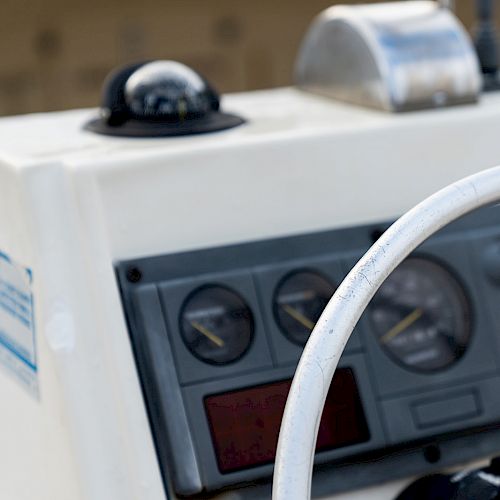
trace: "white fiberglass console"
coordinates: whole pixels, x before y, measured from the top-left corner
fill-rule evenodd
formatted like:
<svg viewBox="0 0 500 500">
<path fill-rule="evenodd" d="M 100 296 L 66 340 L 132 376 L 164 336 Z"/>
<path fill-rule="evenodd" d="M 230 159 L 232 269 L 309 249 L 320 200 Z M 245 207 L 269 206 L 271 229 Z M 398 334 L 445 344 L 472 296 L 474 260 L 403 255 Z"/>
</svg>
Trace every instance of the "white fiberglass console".
<svg viewBox="0 0 500 500">
<path fill-rule="evenodd" d="M 269 495 L 270 465 L 251 465 L 247 478 L 239 467 L 226 473 L 217 458 L 203 397 L 289 380 L 301 348 L 281 331 L 269 306 L 278 283 L 295 269 L 322 269 L 321 274 L 337 285 L 352 263 L 370 244 L 377 230 L 432 192 L 461 177 L 500 162 L 500 145 L 495 128 L 500 121 L 500 95 L 485 95 L 479 105 L 401 115 L 389 115 L 336 103 L 292 89 L 226 96 L 223 108 L 246 119 L 246 124 L 224 132 L 179 138 L 139 139 L 105 137 L 82 129 L 96 111 L 78 111 L 2 119 L 0 123 L 0 248 L 5 258 L 3 281 L 15 283 L 4 290 L 4 303 L 11 294 L 29 297 L 28 303 L 10 298 L 25 315 L 3 332 L 0 387 L 3 404 L 0 497 L 16 499 L 131 499 L 158 500 L 185 486 L 210 490 L 224 498 Z M 354 370 L 365 414 L 363 428 L 352 439 L 365 442 L 367 432 L 379 453 L 396 441 L 411 443 L 422 463 L 405 466 L 398 454 L 391 457 L 402 467 L 393 474 L 399 477 L 424 471 L 423 463 L 456 464 L 495 452 L 483 443 L 471 457 L 467 450 L 486 430 L 467 435 L 467 428 L 484 428 L 500 419 L 490 404 L 488 389 L 475 381 L 494 379 L 499 370 L 495 343 L 485 350 L 480 340 L 498 320 L 494 264 L 488 269 L 486 250 L 498 241 L 495 210 L 446 234 L 423 252 L 450 272 L 465 289 L 469 306 L 474 309 L 472 342 L 457 363 L 427 374 L 404 365 L 376 344 L 377 333 L 367 323 L 350 351 L 349 369 Z M 178 405 L 168 408 L 167 420 L 184 414 L 183 436 L 192 448 L 190 468 L 177 470 L 176 454 L 185 455 L 186 448 L 170 449 L 163 464 L 144 396 L 148 381 L 138 375 L 139 350 L 133 348 L 131 331 L 138 318 L 126 317 L 119 284 L 122 268 L 130 272 L 128 285 L 161 290 L 159 307 L 168 332 L 163 332 L 172 348 L 174 381 L 177 385 Z M 205 284 L 236 288 L 253 314 L 252 344 L 228 364 L 203 362 L 210 350 L 196 354 L 181 338 L 178 315 L 191 293 Z M 451 392 L 466 409 L 444 434 L 468 436 L 466 445 L 444 443 L 440 458 L 432 447 L 443 429 L 431 406 L 450 392 L 450 384 L 456 388 Z M 413 437 L 402 426 L 394 436 L 381 413 L 404 416 L 406 400 L 411 407 L 422 403 Z M 359 470 L 350 471 L 348 488 L 379 482 L 376 469 L 364 478 L 365 444 L 356 444 L 345 456 L 361 455 Z M 383 388 L 369 375 L 370 365 L 381 362 L 392 374 L 392 384 Z M 402 483 L 377 489 L 359 498 L 392 498 Z M 323 464 L 318 477 L 318 492 L 326 494 L 332 469 Z M 334 463 L 341 462 L 343 452 L 325 451 Z M 162 440 L 176 434 L 165 427 Z M 263 349 L 256 359 L 252 349 Z M 205 391 L 207 383 L 218 389 Z"/>
</svg>

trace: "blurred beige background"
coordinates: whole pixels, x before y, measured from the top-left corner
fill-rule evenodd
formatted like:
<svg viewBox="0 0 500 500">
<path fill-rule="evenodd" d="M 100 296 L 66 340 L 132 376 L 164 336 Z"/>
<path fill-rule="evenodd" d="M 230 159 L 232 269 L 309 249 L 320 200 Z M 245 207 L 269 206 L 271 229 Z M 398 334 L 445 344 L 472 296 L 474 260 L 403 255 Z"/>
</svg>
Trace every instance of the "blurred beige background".
<svg viewBox="0 0 500 500">
<path fill-rule="evenodd" d="M 55 0 L 1 0 L 0 13 L 3 25 L 0 35 L 0 114 L 4 115 L 98 105 L 101 85 L 106 74 L 118 65 L 143 59 L 175 59 L 186 63 L 200 71 L 222 92 L 238 91 L 286 85 L 290 84 L 294 59 L 301 39 L 313 17 L 323 9 L 335 3 L 350 3 L 327 0 Z M 457 13 L 469 29 L 474 25 L 473 0 L 456 0 Z"/>
</svg>

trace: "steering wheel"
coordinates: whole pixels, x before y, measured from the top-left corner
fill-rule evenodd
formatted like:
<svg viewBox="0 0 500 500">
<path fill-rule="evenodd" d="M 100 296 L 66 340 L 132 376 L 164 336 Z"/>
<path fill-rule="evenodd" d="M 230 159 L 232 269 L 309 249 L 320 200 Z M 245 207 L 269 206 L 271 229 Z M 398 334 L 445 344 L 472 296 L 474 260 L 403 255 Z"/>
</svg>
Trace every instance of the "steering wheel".
<svg viewBox="0 0 500 500">
<path fill-rule="evenodd" d="M 321 315 L 306 345 L 298 365 L 288 397 L 280 431 L 273 480 L 273 500 L 310 500 L 312 473 L 317 435 L 325 400 L 336 368 L 345 346 L 355 326 L 374 294 L 393 270 L 419 245 L 437 231 L 466 213 L 500 200 L 500 167 L 495 167 L 470 176 L 456 182 L 439 191 L 416 206 L 395 222 L 376 242 L 358 262 L 341 284 Z"/>
</svg>

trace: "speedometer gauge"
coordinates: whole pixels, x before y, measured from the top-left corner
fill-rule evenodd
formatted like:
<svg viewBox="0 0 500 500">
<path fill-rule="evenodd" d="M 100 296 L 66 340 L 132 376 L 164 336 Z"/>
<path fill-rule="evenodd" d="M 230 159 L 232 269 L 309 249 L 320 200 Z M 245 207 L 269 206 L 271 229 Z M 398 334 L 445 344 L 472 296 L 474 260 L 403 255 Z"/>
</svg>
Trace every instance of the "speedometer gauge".
<svg viewBox="0 0 500 500">
<path fill-rule="evenodd" d="M 184 342 L 192 353 L 204 362 L 215 364 L 224 364 L 232 362 L 240 358 L 248 349 L 252 341 L 254 330 L 254 322 L 252 312 L 244 300 L 235 292 L 225 287 L 216 285 L 208 285 L 198 289 L 191 294 L 185 302 L 180 317 L 180 327 Z"/>
<path fill-rule="evenodd" d="M 441 266 L 430 260 L 412 257 L 403 262 L 386 280 L 373 299 L 369 311 L 372 323 L 378 342 L 387 354 L 405 367 L 422 372 L 434 372 L 450 366 L 464 355 L 471 338 L 471 313 L 470 306 L 463 288 L 451 273 Z"/>
</svg>

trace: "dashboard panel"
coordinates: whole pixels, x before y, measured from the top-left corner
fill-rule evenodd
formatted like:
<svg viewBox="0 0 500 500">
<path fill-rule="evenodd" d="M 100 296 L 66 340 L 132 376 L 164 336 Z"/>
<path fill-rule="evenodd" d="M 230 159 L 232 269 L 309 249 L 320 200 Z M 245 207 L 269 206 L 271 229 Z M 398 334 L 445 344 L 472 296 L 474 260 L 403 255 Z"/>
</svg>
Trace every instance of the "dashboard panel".
<svg viewBox="0 0 500 500">
<path fill-rule="evenodd" d="M 353 265 L 390 223 L 374 224 L 118 262 L 116 268 L 140 379 L 143 386 L 152 430 L 165 482 L 179 495 L 194 496 L 258 483 L 258 498 L 267 497 L 279 426 L 291 378 L 307 338 L 327 300 Z M 495 390 L 500 380 L 499 347 L 496 335 L 500 321 L 500 207 L 490 207 L 469 215 L 430 238 L 386 280 L 358 324 L 344 352 L 327 399 L 319 433 L 313 491 L 315 496 L 349 489 L 464 462 L 500 450 L 500 401 Z M 332 483 L 331 470 L 343 470 Z"/>
</svg>

